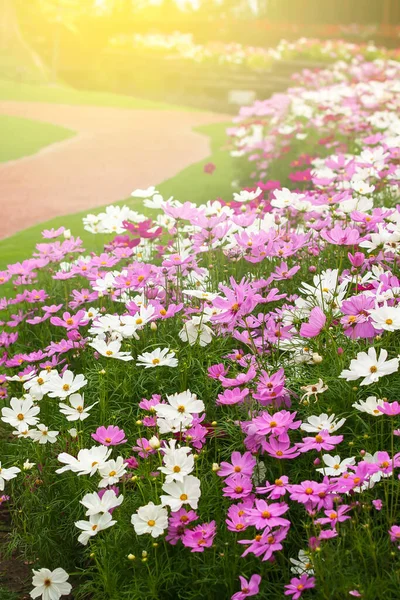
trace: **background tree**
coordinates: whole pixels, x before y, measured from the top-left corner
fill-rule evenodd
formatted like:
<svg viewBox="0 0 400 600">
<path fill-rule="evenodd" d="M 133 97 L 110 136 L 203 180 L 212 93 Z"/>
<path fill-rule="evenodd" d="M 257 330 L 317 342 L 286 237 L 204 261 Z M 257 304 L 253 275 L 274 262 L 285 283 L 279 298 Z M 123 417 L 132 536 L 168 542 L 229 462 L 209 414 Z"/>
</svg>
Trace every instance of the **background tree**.
<svg viewBox="0 0 400 600">
<path fill-rule="evenodd" d="M 20 27 L 16 0 L 0 0 L 0 77 L 9 78 L 18 80 L 41 81 L 47 81 L 49 78 L 49 71 L 39 56 L 25 39 Z"/>
</svg>

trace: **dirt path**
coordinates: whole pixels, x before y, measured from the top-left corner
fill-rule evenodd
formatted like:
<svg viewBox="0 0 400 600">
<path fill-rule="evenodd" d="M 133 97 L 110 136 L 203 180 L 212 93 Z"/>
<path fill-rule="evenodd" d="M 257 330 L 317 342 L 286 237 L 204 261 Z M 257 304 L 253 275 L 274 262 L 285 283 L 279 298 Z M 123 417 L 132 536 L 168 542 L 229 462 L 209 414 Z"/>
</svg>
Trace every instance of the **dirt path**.
<svg viewBox="0 0 400 600">
<path fill-rule="evenodd" d="M 32 156 L 0 164 L 0 240 L 21 230 L 54 217 L 91 209 L 126 198 L 135 189 L 156 185 L 175 175 L 184 168 L 207 157 L 210 153 L 208 137 L 192 130 L 197 126 L 231 120 L 229 116 L 210 113 L 148 110 L 128 110 L 113 108 L 62 105 L 38 103 L 0 102 L 0 114 L 24 117 L 48 122 L 66 127 L 78 133 L 75 137 L 49 146 Z"/>
</svg>

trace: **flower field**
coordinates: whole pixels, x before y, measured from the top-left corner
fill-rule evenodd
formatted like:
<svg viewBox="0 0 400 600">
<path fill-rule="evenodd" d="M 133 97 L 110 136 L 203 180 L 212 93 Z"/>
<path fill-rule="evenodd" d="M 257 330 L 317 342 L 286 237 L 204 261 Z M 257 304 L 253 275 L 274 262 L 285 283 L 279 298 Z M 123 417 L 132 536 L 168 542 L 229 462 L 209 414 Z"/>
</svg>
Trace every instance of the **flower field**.
<svg viewBox="0 0 400 600">
<path fill-rule="evenodd" d="M 367 62 L 359 57 L 348 64 L 342 60 L 319 72 L 304 71 L 296 77 L 296 87 L 240 111 L 228 133 L 231 152 L 238 160 L 238 178 L 250 161 L 253 174 L 232 197 L 197 205 L 161 196 L 155 188 L 133 192 L 155 216 L 151 218 L 119 205 L 84 219 L 85 229 L 93 234 L 97 252 L 87 252 L 68 229 L 45 230 L 33 256 L 0 272 L 5 296 L 0 301 L 1 503 L 13 522 L 8 551 L 20 553 L 33 569 L 31 598 L 111 600 L 281 598 L 339 600 L 354 597 L 370 600 L 398 598 L 400 566 L 400 374 L 399 186 L 400 176 L 400 64 L 388 58 Z"/>
</svg>

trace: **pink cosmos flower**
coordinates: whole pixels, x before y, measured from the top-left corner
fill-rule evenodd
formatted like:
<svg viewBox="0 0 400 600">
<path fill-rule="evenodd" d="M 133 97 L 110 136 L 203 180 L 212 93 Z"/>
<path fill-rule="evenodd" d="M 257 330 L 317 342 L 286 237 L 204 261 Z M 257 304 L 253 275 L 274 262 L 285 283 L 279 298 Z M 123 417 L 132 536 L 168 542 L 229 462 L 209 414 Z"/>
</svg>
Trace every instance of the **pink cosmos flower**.
<svg viewBox="0 0 400 600">
<path fill-rule="evenodd" d="M 192 510 L 187 511 L 185 508 L 181 508 L 179 511 L 171 513 L 168 524 L 168 530 L 167 535 L 165 539 L 172 545 L 176 545 L 178 541 L 182 539 L 186 530 L 190 523 L 195 521 L 199 518 L 196 512 Z"/>
<path fill-rule="evenodd" d="M 182 537 L 182 542 L 185 547 L 191 548 L 191 552 L 204 552 L 204 549 L 212 546 L 214 538 L 216 534 L 216 530 L 215 521 L 197 526 L 192 530 L 186 529 Z"/>
<path fill-rule="evenodd" d="M 253 574 L 248 582 L 243 576 L 239 576 L 241 586 L 241 590 L 232 595 L 231 600 L 245 600 L 245 598 L 259 594 L 259 587 L 261 580 L 261 575 Z"/>
<path fill-rule="evenodd" d="M 249 393 L 249 389 L 245 388 L 241 390 L 237 387 L 232 390 L 227 389 L 222 393 L 218 394 L 218 397 L 216 401 L 216 405 L 232 405 L 242 403 Z"/>
<path fill-rule="evenodd" d="M 383 505 L 383 504 L 382 500 L 378 499 L 374 500 L 373 499 L 372 503 L 374 507 L 377 511 L 380 511 L 382 509 Z"/>
<path fill-rule="evenodd" d="M 85 317 L 86 313 L 83 309 L 74 314 L 70 314 L 69 312 L 63 312 L 63 318 L 57 317 L 51 317 L 50 320 L 51 324 L 62 327 L 66 328 L 68 332 L 68 330 L 75 329 L 81 326 L 87 325 L 88 321 Z"/>
<path fill-rule="evenodd" d="M 290 525 L 290 521 L 284 518 L 281 518 L 281 515 L 286 513 L 289 510 L 289 506 L 285 503 L 272 503 L 268 504 L 265 500 L 258 499 L 260 500 L 255 500 L 255 507 L 245 510 L 248 524 L 256 527 L 256 529 L 265 529 L 265 527 L 269 527 L 270 529 L 277 526 L 286 526 Z"/>
<path fill-rule="evenodd" d="M 225 486 L 227 486 L 223 488 L 223 495 L 230 498 L 237 499 L 245 498 L 251 494 L 253 486 L 250 477 L 238 473 L 229 477 L 225 481 Z"/>
<path fill-rule="evenodd" d="M 132 447 L 132 450 L 138 452 L 138 455 L 143 458 L 147 458 L 150 454 L 154 454 L 156 451 L 150 446 L 149 441 L 147 438 L 140 438 L 136 440 L 136 446 Z"/>
<path fill-rule="evenodd" d="M 298 600 L 306 589 L 315 588 L 315 577 L 310 577 L 307 573 L 303 573 L 299 579 L 295 577 L 290 580 L 290 584 L 285 585 L 285 590 L 287 590 L 283 593 L 287 596 L 291 595 L 293 598 L 293 600 Z"/>
<path fill-rule="evenodd" d="M 284 433 L 285 433 L 290 429 L 298 429 L 301 424 L 301 420 L 295 421 L 296 412 L 292 413 L 286 410 L 283 410 L 272 414 L 265 411 L 259 416 L 253 419 L 252 422 L 255 428 L 255 433 L 258 435 L 267 435 L 271 434 L 275 436 L 279 436 Z"/>
<path fill-rule="evenodd" d="M 272 485 L 267 481 L 265 486 L 256 488 L 256 492 L 259 494 L 268 494 L 268 498 L 274 500 L 279 499 L 287 493 L 288 489 L 288 476 L 283 475 L 276 479 Z"/>
<path fill-rule="evenodd" d="M 279 439 L 272 436 L 269 438 L 269 442 L 263 441 L 261 442 L 263 450 L 265 450 L 269 455 L 274 457 L 278 459 L 293 459 L 300 455 L 296 446 L 290 447 L 290 442 L 289 438 L 283 440 L 281 435 Z"/>
<path fill-rule="evenodd" d="M 355 245 L 359 242 L 360 236 L 359 232 L 356 228 L 347 227 L 343 230 L 339 225 L 335 225 L 335 227 L 329 230 L 323 229 L 320 233 L 321 237 L 327 241 L 332 244 L 341 246 L 346 245 Z"/>
<path fill-rule="evenodd" d="M 320 493 L 325 494 L 326 490 L 326 485 L 309 480 L 305 480 L 299 484 L 291 485 L 289 489 L 290 493 L 290 499 L 296 501 L 305 505 L 309 504 L 314 506 L 320 501 L 321 497 Z"/>
<path fill-rule="evenodd" d="M 214 163 L 210 162 L 205 164 L 203 169 L 205 174 L 211 174 L 215 171 L 216 167 Z"/>
<path fill-rule="evenodd" d="M 393 402 L 384 402 L 382 406 L 377 407 L 380 412 L 388 416 L 396 416 L 400 414 L 400 404 L 397 400 Z"/>
<path fill-rule="evenodd" d="M 107 427 L 102 426 L 98 428 L 94 434 L 90 434 L 92 438 L 99 443 L 105 446 L 113 446 L 122 444 L 127 442 L 127 439 L 125 437 L 125 432 L 117 426 L 111 425 Z"/>
<path fill-rule="evenodd" d="M 262 557 L 262 561 L 271 560 L 275 551 L 281 550 L 283 546 L 281 543 L 287 536 L 290 527 L 279 527 L 278 529 L 272 530 L 268 527 L 266 527 L 261 535 L 256 535 L 254 539 L 250 539 L 238 540 L 238 543 L 248 546 L 241 556 L 244 557 L 249 554 L 253 554 L 258 557 Z"/>
<path fill-rule="evenodd" d="M 219 472 L 218 470 L 217 474 L 222 477 L 226 477 L 237 474 L 239 473 L 248 477 L 252 476 L 254 468 L 257 462 L 250 452 L 245 452 L 242 456 L 239 451 L 234 451 L 231 456 L 231 463 L 225 462 L 221 462 Z"/>
<path fill-rule="evenodd" d="M 208 368 L 208 376 L 213 379 L 218 379 L 222 376 L 226 375 L 227 371 L 225 367 L 222 363 L 218 363 L 220 364 L 213 365 Z"/>
<path fill-rule="evenodd" d="M 393 525 L 388 532 L 389 533 L 391 542 L 400 542 L 400 526 L 394 525 Z"/>
<path fill-rule="evenodd" d="M 300 336 L 307 338 L 312 338 L 317 336 L 325 325 L 326 321 L 326 317 L 322 310 L 318 307 L 314 307 L 311 311 L 308 323 L 303 323 L 300 328 Z"/>
<path fill-rule="evenodd" d="M 335 446 L 343 441 L 343 435 L 331 436 L 328 430 L 323 430 L 313 437 L 305 437 L 301 443 L 297 444 L 297 447 L 301 453 L 307 452 L 311 450 L 317 450 L 319 453 L 321 450 L 325 450 L 329 451 L 335 448 Z"/>
<path fill-rule="evenodd" d="M 256 377 L 256 370 L 254 366 L 250 366 L 247 373 L 238 373 L 235 378 L 227 378 L 222 375 L 219 376 L 219 380 L 222 384 L 223 387 L 232 387 L 244 385 Z"/>
<path fill-rule="evenodd" d="M 315 522 L 321 524 L 321 525 L 330 524 L 332 528 L 335 528 L 337 523 L 342 522 L 351 518 L 351 517 L 345 514 L 352 508 L 347 505 L 340 505 L 337 509 L 324 511 L 326 516 L 327 517 L 317 519 Z"/>
<path fill-rule="evenodd" d="M 236 533 L 247 530 L 248 525 L 245 510 L 253 507 L 253 501 L 252 497 L 247 497 L 241 502 L 234 504 L 230 506 L 227 512 L 227 517 L 226 522 L 228 530 L 232 531 Z"/>
<path fill-rule="evenodd" d="M 341 312 L 345 315 L 340 321 L 344 328 L 344 334 L 352 339 L 364 338 L 367 339 L 374 337 L 377 333 L 372 324 L 372 318 L 369 313 L 369 310 L 375 308 L 375 297 L 368 297 L 364 294 L 360 294 L 343 301 L 341 307 Z"/>
</svg>

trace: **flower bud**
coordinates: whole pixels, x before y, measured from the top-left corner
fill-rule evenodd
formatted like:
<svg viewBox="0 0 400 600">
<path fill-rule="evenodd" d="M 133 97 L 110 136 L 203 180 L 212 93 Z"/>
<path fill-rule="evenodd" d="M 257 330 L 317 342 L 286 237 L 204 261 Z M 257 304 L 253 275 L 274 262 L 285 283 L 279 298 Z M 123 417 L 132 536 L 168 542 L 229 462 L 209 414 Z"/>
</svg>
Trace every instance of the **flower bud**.
<svg viewBox="0 0 400 600">
<path fill-rule="evenodd" d="M 128 554 L 127 559 L 128 557 L 128 560 L 132 561 L 136 559 L 136 556 L 133 554 Z"/>
<path fill-rule="evenodd" d="M 218 472 L 220 469 L 220 465 L 217 463 L 213 463 L 212 466 L 212 471 L 214 472 Z"/>
<path fill-rule="evenodd" d="M 152 331 L 156 331 L 158 329 L 157 324 L 153 321 L 152 323 L 151 321 L 150 328 Z"/>
<path fill-rule="evenodd" d="M 161 444 L 160 441 L 157 437 L 158 436 L 152 436 L 149 440 L 149 446 L 153 449 L 155 450 L 159 449 Z"/>
</svg>

